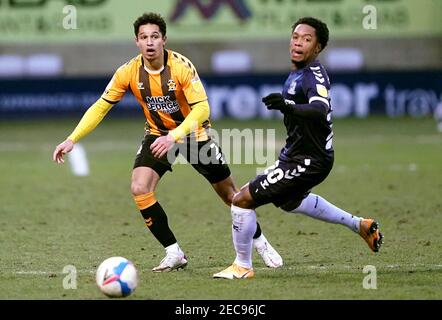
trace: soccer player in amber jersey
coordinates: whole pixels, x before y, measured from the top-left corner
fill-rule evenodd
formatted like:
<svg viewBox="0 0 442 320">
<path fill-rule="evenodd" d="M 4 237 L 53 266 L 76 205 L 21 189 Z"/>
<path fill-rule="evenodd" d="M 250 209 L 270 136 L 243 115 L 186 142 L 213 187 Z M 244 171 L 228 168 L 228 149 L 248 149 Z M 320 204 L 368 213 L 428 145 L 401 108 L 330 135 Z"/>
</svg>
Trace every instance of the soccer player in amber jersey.
<svg viewBox="0 0 442 320">
<path fill-rule="evenodd" d="M 157 267 L 152 268 L 153 272 L 164 272 L 186 267 L 187 259 L 169 226 L 167 216 L 154 194 L 157 185 L 164 173 L 172 170 L 172 164 L 178 152 L 182 153 L 197 171 L 206 178 L 223 201 L 229 206 L 235 193 L 239 191 L 234 184 L 229 168 L 225 162 L 221 149 L 208 135 L 206 129 L 210 127 L 209 116 L 210 110 L 205 90 L 195 68 L 189 59 L 174 51 L 165 49 L 166 39 L 166 23 L 160 15 L 153 13 L 145 13 L 134 22 L 135 42 L 140 51 L 139 55 L 117 69 L 103 94 L 85 113 L 77 126 L 67 139 L 56 147 L 53 154 L 53 160 L 58 163 L 64 163 L 63 155 L 71 151 L 75 143 L 88 134 L 97 126 L 111 108 L 122 99 L 128 89 L 135 95 L 143 110 L 146 120 L 144 139 L 136 155 L 132 174 L 131 189 L 134 200 L 144 219 L 146 225 L 155 237 L 165 248 L 167 254 Z M 257 222 L 254 237 L 255 248 L 269 267 L 276 268 L 282 265 L 282 259 L 261 232 Z M 200 158 L 201 153 L 206 159 Z"/>
<path fill-rule="evenodd" d="M 379 225 L 376 221 L 355 216 L 338 208 L 320 196 L 312 193 L 311 189 L 322 182 L 331 171 L 334 159 L 332 121 L 332 109 L 329 96 L 330 83 L 325 69 L 317 59 L 318 54 L 327 46 L 329 34 L 326 24 L 319 20 L 311 17 L 300 18 L 293 26 L 289 49 L 292 63 L 292 70 L 284 85 L 282 93 L 272 93 L 262 99 L 268 109 L 278 110 L 284 114 L 284 122 L 287 132 L 286 144 L 281 151 L 278 161 L 261 175 L 257 176 L 247 184 L 234 196 L 231 207 L 233 230 L 233 240 L 237 258 L 230 267 L 218 273 L 214 274 L 214 278 L 240 279 L 254 277 L 252 265 L 252 238 L 256 228 L 256 207 L 271 203 L 287 212 L 300 213 L 323 221 L 345 225 L 351 230 L 360 234 L 372 251 L 377 252 L 382 244 L 382 235 L 379 231 Z"/>
</svg>

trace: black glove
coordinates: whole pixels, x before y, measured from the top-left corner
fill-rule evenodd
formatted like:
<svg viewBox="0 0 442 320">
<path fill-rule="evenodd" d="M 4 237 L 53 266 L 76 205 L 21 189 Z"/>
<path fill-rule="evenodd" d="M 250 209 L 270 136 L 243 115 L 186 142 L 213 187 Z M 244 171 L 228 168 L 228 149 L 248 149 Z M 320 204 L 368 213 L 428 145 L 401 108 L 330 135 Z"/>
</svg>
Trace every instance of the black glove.
<svg viewBox="0 0 442 320">
<path fill-rule="evenodd" d="M 262 97 L 262 102 L 266 105 L 267 109 L 272 110 L 279 110 L 283 113 L 287 112 L 288 111 L 292 108 L 291 104 L 294 104 L 294 102 L 289 104 L 286 101 L 282 95 L 283 94 L 277 93 L 272 93 L 267 96 L 263 98 Z"/>
</svg>

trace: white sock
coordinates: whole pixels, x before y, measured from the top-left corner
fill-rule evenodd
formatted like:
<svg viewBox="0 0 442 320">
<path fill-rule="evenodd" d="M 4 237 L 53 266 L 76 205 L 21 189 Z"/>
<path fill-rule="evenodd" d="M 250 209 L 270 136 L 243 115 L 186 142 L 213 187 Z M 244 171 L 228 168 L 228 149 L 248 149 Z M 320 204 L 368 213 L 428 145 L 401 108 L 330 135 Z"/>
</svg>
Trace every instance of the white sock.
<svg viewBox="0 0 442 320">
<path fill-rule="evenodd" d="M 294 213 L 301 213 L 320 220 L 328 222 L 333 223 L 341 224 L 346 226 L 355 232 L 359 232 L 359 227 L 361 218 L 353 215 L 335 206 L 320 196 L 312 193 L 310 193 L 302 202 L 299 207 L 291 211 Z"/>
<path fill-rule="evenodd" d="M 253 237 L 256 231 L 256 212 L 251 209 L 246 209 L 231 205 L 232 223 L 232 233 L 233 243 L 235 248 L 236 254 L 236 258 L 234 263 L 242 267 L 247 268 L 252 268 L 252 259 Z"/>
<path fill-rule="evenodd" d="M 172 253 L 183 253 L 183 252 L 179 246 L 178 243 L 173 243 L 175 244 L 170 245 L 165 248 L 167 254 Z"/>
</svg>

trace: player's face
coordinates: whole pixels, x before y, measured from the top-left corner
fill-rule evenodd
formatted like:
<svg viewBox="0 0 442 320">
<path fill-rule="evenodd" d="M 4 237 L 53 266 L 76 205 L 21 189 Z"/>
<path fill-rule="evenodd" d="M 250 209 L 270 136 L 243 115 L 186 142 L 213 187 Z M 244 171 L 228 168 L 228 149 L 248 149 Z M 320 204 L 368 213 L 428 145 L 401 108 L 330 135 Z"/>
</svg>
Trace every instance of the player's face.
<svg viewBox="0 0 442 320">
<path fill-rule="evenodd" d="M 154 24 L 147 24 L 139 26 L 138 34 L 135 40 L 138 47 L 143 57 L 149 61 L 152 61 L 162 57 L 165 44 L 166 44 L 166 37 L 162 35 L 158 26 Z"/>
<path fill-rule="evenodd" d="M 308 63 L 314 60 L 319 53 L 321 48 L 316 35 L 316 30 L 312 27 L 306 24 L 298 24 L 292 34 L 290 45 L 290 51 L 291 59 L 293 63 Z"/>
</svg>

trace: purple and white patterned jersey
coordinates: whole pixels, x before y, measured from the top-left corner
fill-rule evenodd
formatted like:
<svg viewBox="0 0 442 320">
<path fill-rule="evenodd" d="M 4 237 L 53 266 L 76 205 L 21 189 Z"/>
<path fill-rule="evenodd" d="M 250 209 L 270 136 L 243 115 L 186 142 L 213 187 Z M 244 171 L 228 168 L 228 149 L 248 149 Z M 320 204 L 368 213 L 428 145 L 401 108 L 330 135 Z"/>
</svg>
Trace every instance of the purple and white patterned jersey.
<svg viewBox="0 0 442 320">
<path fill-rule="evenodd" d="M 292 71 L 288 77 L 284 85 L 282 95 L 286 99 L 286 103 L 292 106 L 289 112 L 284 112 L 284 123 L 286 127 L 288 136 L 286 140 L 286 144 L 282 150 L 279 159 L 286 162 L 291 162 L 299 156 L 308 156 L 320 162 L 326 162 L 333 161 L 333 151 L 332 140 L 333 136 L 332 125 L 332 109 L 329 92 L 330 88 L 329 78 L 325 69 L 319 61 L 315 60 L 301 69 Z"/>
</svg>

